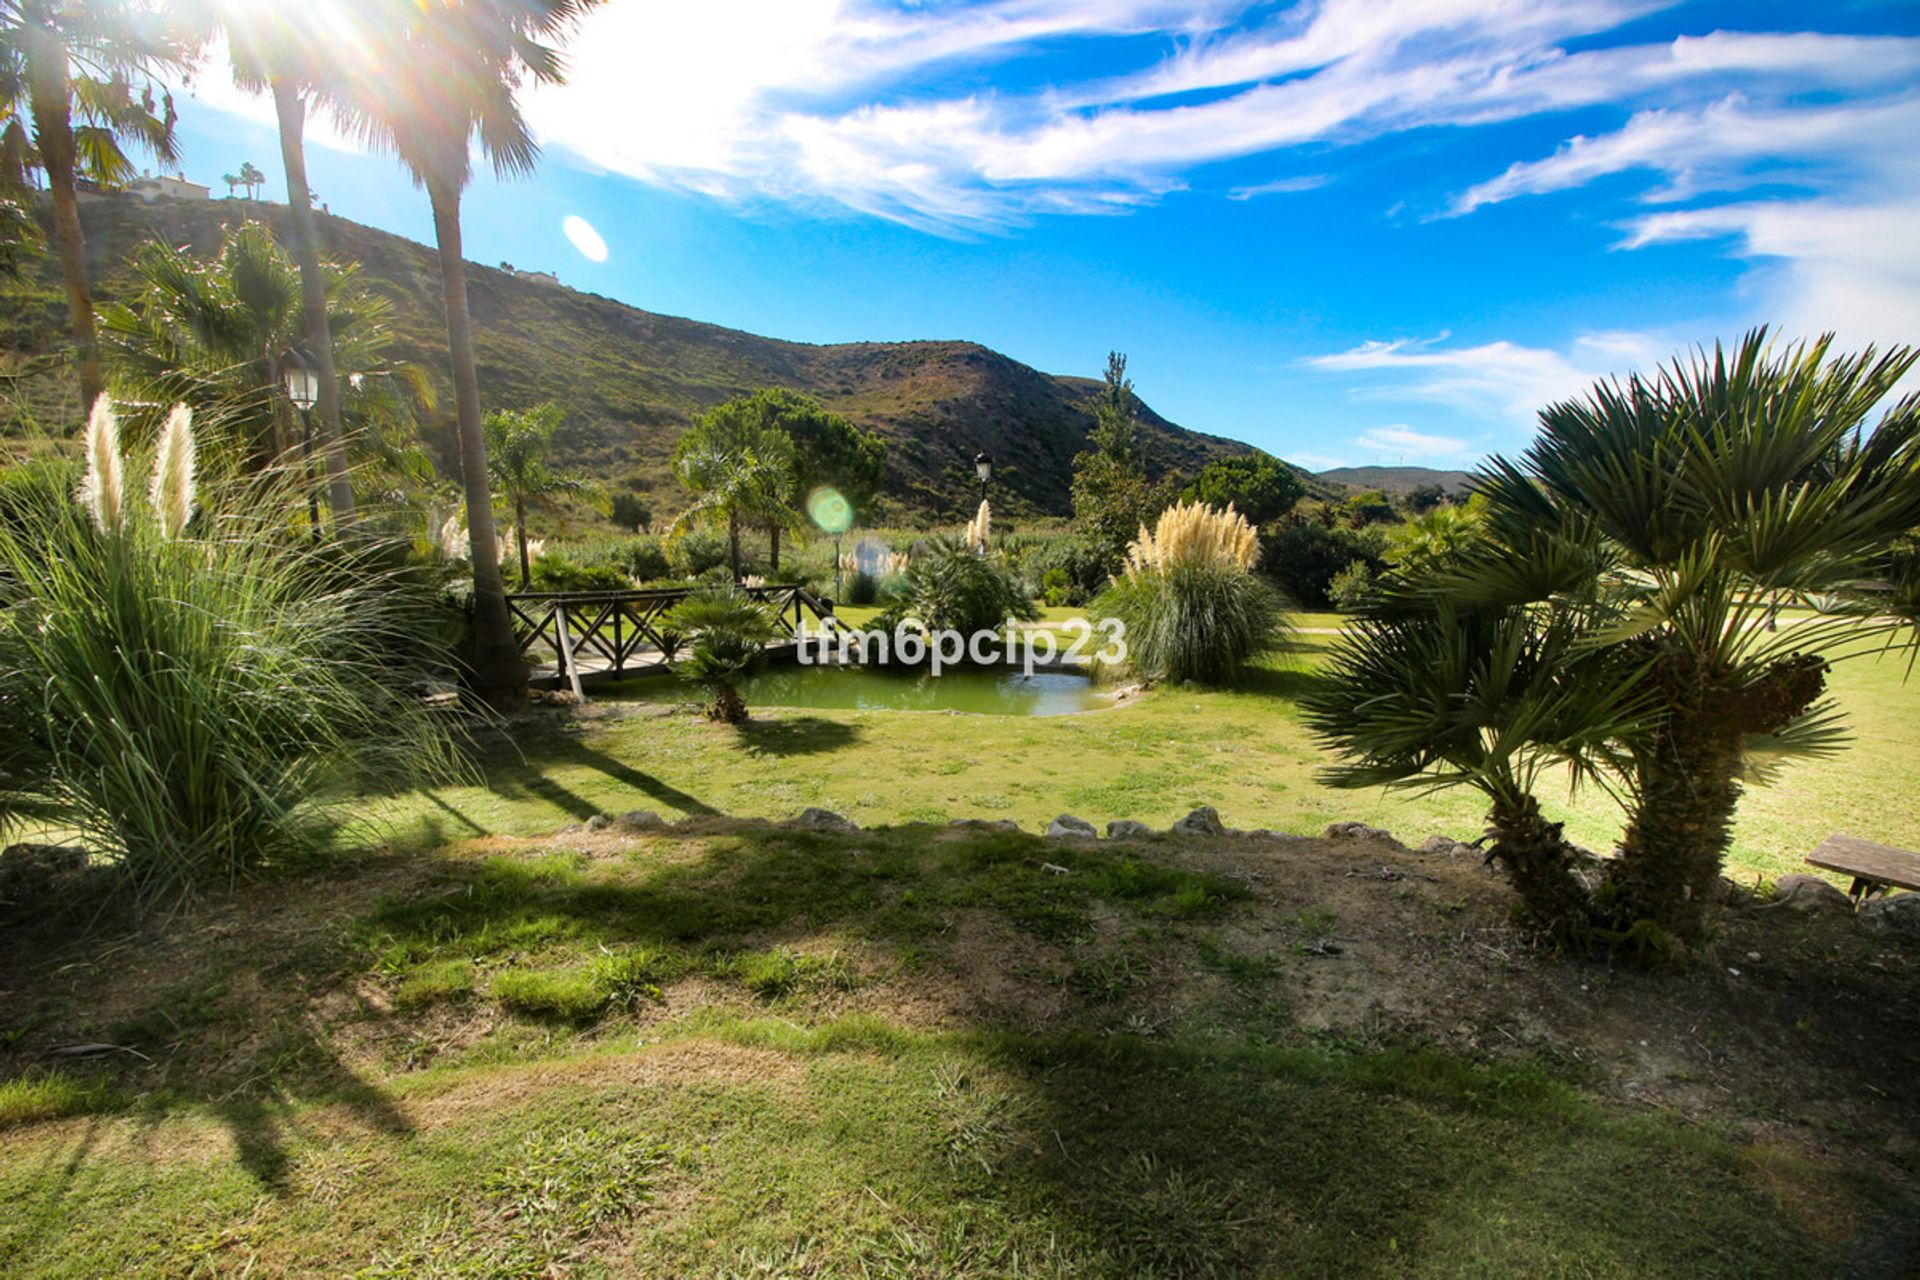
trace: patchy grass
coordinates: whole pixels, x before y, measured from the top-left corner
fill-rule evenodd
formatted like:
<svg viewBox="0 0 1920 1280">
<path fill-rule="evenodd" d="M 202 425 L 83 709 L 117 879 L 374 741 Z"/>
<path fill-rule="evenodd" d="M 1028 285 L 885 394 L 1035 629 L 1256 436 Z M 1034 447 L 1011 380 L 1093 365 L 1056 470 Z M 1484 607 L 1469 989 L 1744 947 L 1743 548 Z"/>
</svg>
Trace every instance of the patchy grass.
<svg viewBox="0 0 1920 1280">
<path fill-rule="evenodd" d="M 0 1082 L 0 1129 L 70 1116 L 110 1112 L 123 1107 L 126 1101 L 118 1091 L 99 1082 L 80 1079 L 57 1070 L 32 1072 Z"/>
</svg>

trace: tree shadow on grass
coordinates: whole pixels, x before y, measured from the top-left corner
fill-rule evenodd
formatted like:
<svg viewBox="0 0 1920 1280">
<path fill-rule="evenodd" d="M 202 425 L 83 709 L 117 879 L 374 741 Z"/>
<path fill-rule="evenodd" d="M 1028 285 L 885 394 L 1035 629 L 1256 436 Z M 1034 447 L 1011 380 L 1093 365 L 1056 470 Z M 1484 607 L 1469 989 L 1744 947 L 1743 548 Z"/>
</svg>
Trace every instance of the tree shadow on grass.
<svg viewBox="0 0 1920 1280">
<path fill-rule="evenodd" d="M 739 738 L 747 754 L 754 757 L 784 757 L 825 753 L 851 746 L 859 741 L 863 732 L 859 725 L 813 716 L 791 716 L 777 719 L 754 719 L 738 726 Z"/>
<path fill-rule="evenodd" d="M 687 792 L 569 734 L 544 734 L 521 745 L 519 760 L 497 760 L 487 768 L 487 789 L 508 798 L 538 799 L 582 821 L 601 813 L 616 813 L 637 807 L 641 798 L 687 815 L 718 816 L 719 811 Z M 556 781 L 554 769 L 576 766 L 598 773 L 629 793 L 603 797 L 599 802 Z"/>
<path fill-rule="evenodd" d="M 274 1080 L 267 1078 L 244 1086 L 242 1095 L 218 1099 L 211 1108 L 234 1137 L 235 1158 L 264 1191 L 277 1195 L 289 1194 L 290 1141 L 299 1136 L 300 1114 L 296 1100 L 285 1095 Z M 273 1062 L 291 1061 L 298 1064 L 302 1094 L 342 1105 L 363 1128 L 401 1137 L 413 1133 L 413 1124 L 384 1090 L 357 1074 L 312 1030 L 304 1028 L 279 1043 Z"/>
</svg>

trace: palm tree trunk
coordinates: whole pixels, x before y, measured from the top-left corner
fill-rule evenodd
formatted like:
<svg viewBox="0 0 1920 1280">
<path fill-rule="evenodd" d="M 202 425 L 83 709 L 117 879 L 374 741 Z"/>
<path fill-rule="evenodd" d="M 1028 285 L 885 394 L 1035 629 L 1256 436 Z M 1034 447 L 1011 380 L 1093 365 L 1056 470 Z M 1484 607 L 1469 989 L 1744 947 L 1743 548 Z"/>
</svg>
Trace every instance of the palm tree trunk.
<svg viewBox="0 0 1920 1280">
<path fill-rule="evenodd" d="M 530 560 L 528 550 L 524 496 L 516 493 L 515 498 L 516 535 L 521 572 L 521 585 L 523 590 L 530 586 Z"/>
<path fill-rule="evenodd" d="M 336 527 L 343 530 L 353 525 L 356 512 L 340 414 L 339 391 L 327 310 L 327 300 L 306 174 L 303 138 L 306 106 L 295 86 L 282 77 L 275 77 L 270 83 L 279 124 L 281 148 L 287 180 L 291 249 L 300 273 L 307 347 L 316 367 L 318 390 L 316 405 L 320 421 L 330 504 Z"/>
<path fill-rule="evenodd" d="M 75 183 L 75 145 L 71 122 L 71 83 L 65 50 L 51 33 L 30 24 L 23 26 L 35 143 L 48 179 L 52 207 L 54 235 L 68 303 L 70 328 L 83 417 L 105 389 L 99 357 L 94 314 L 85 261 L 84 236 L 78 213 Z"/>
<path fill-rule="evenodd" d="M 458 186 L 438 179 L 427 183 L 436 231 L 455 393 L 462 476 L 469 529 L 474 548 L 472 559 L 474 580 L 472 673 L 477 692 L 492 705 L 511 710 L 527 702 L 527 674 L 513 631 L 495 548 L 497 544 L 465 280 Z"/>
<path fill-rule="evenodd" d="M 1617 928 L 1628 929 L 1644 921 L 1656 926 L 1674 942 L 1691 947 L 1703 938 L 1714 885 L 1731 839 L 1731 829 L 1741 791 L 1739 736 L 1677 722 L 1663 730 L 1636 770 L 1636 804 L 1610 878 L 1617 895 Z"/>
<path fill-rule="evenodd" d="M 739 539 L 739 516 L 734 513 L 729 513 L 729 523 L 728 527 L 730 567 L 733 580 L 736 584 L 741 580 Z"/>
<path fill-rule="evenodd" d="M 775 580 L 778 576 L 780 551 L 781 530 L 778 525 L 770 525 L 770 573 Z"/>
<path fill-rule="evenodd" d="M 1515 800 L 1497 800 L 1489 816 L 1490 859 L 1504 870 L 1529 912 L 1549 934 L 1566 941 L 1577 936 L 1590 917 L 1591 895 L 1573 872 L 1573 853 L 1563 836 L 1563 824 L 1547 822 L 1534 796 L 1524 795 Z"/>
</svg>

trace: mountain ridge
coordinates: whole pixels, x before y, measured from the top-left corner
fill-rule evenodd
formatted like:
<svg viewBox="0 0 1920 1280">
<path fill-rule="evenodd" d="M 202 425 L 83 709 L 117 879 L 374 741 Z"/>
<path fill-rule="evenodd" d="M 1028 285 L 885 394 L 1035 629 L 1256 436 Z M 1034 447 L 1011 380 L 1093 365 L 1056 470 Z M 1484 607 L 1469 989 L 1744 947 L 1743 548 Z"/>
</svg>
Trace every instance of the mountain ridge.
<svg viewBox="0 0 1920 1280">
<path fill-rule="evenodd" d="M 883 436 L 889 447 L 883 514 L 949 517 L 965 510 L 978 488 L 972 460 L 983 449 L 997 459 L 992 494 L 1010 510 L 1056 515 L 1069 513 L 1071 464 L 1093 422 L 1086 403 L 1098 380 L 1043 372 L 976 342 L 949 339 L 814 344 L 757 335 L 698 320 L 651 312 L 614 299 L 469 261 L 468 286 L 482 394 L 487 407 L 517 408 L 552 399 L 568 409 L 554 461 L 646 496 L 664 510 L 685 502 L 667 468 L 673 444 L 695 414 L 734 396 L 775 385 L 792 387 Z M 392 233 L 330 215 L 320 217 L 325 252 L 361 264 L 362 278 L 394 301 L 395 355 L 420 366 L 444 394 L 449 384 L 435 250 Z M 266 222 L 284 237 L 285 207 L 264 202 L 157 200 L 149 205 L 126 195 L 98 195 L 82 201 L 89 267 L 98 302 L 122 298 L 129 286 L 122 266 L 134 245 L 156 234 L 203 257 L 216 249 L 223 225 L 246 217 Z M 61 350 L 65 311 L 56 266 L 48 254 L 0 307 L 0 335 L 13 352 L 46 355 Z M 1140 402 L 1139 417 L 1150 471 L 1191 473 L 1213 459 L 1254 452 L 1242 442 L 1179 427 Z M 448 475 L 457 450 L 451 426 L 450 393 L 421 432 Z M 25 388 L 44 408 L 58 397 L 43 386 Z"/>
</svg>

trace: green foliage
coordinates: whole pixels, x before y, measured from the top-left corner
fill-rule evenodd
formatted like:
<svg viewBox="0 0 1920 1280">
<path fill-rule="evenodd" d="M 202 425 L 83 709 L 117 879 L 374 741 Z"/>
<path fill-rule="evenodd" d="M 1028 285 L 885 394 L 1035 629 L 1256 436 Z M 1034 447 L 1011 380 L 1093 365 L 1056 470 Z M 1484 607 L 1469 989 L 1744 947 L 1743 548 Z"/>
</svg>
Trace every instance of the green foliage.
<svg viewBox="0 0 1920 1280">
<path fill-rule="evenodd" d="M 5 806 L 44 809 L 114 864 L 118 884 L 142 906 L 159 906 L 207 883 L 230 883 L 253 868 L 312 850 L 343 784 L 376 778 L 382 785 L 450 772 L 454 764 L 444 723 L 407 692 L 423 656 L 447 661 L 432 596 L 406 576 L 382 568 L 372 552 L 318 549 L 274 515 L 289 508 L 286 490 L 253 488 L 201 513 L 189 535 L 168 539 L 142 509 L 133 510 L 117 532 L 102 532 L 66 498 L 24 510 L 0 527 L 0 573 L 10 585 L 11 607 L 0 621 L 0 738 L 36 755 L 40 768 L 7 777 Z"/>
<path fill-rule="evenodd" d="M 673 668 L 680 678 L 705 690 L 710 697 L 709 716 L 726 723 L 739 723 L 748 717 L 738 687 L 765 662 L 765 645 L 775 636 L 775 621 L 770 609 L 730 586 L 695 593 L 666 612 L 661 618 L 661 627 L 688 640 L 687 650 Z"/>
<path fill-rule="evenodd" d="M 550 592 L 569 591 L 621 591 L 631 589 L 634 584 L 626 572 L 611 564 L 581 564 L 559 551 L 546 551 L 533 561 L 530 585 L 533 590 Z"/>
<path fill-rule="evenodd" d="M 1365 560 L 1355 560 L 1335 575 L 1328 585 L 1327 595 L 1334 607 L 1343 612 L 1353 612 L 1368 603 L 1376 592 L 1373 572 Z"/>
<path fill-rule="evenodd" d="M 1178 486 L 1169 480 L 1154 483 L 1148 476 L 1139 442 L 1136 403 L 1122 353 L 1111 352 L 1103 385 L 1089 404 L 1096 422 L 1089 436 L 1089 448 L 1076 455 L 1071 488 L 1076 530 L 1102 554 L 1105 574 L 1117 570 L 1129 542 L 1171 502 Z"/>
<path fill-rule="evenodd" d="M 1109 352 L 1102 388 L 1094 395 L 1089 406 L 1094 416 L 1094 425 L 1089 435 L 1090 450 L 1126 469 L 1141 470 L 1144 464 L 1139 450 L 1136 400 L 1131 380 L 1126 376 L 1127 357 L 1121 352 Z"/>
<path fill-rule="evenodd" d="M 125 1099 L 106 1085 L 81 1080 L 59 1070 L 31 1071 L 0 1083 L 0 1130 L 73 1115 L 97 1114 L 125 1106 Z"/>
<path fill-rule="evenodd" d="M 1356 561 L 1361 561 L 1376 575 L 1387 567 L 1383 557 L 1385 536 L 1378 528 L 1357 530 L 1310 523 L 1287 524 L 1262 535 L 1262 567 L 1296 604 L 1309 608 L 1327 608 L 1331 605 L 1330 588 L 1334 577 Z"/>
<path fill-rule="evenodd" d="M 1451 564 L 1470 551 L 1486 535 L 1485 500 L 1477 497 L 1463 505 L 1438 505 L 1391 529 L 1387 536 L 1385 556 L 1402 578 L 1410 578 Z"/>
<path fill-rule="evenodd" d="M 844 603 L 850 606 L 860 607 L 871 606 L 878 602 L 880 594 L 880 585 L 878 576 L 863 570 L 856 570 L 844 577 Z"/>
<path fill-rule="evenodd" d="M 781 530 L 800 530 L 804 523 L 796 507 L 797 464 L 792 440 L 784 431 L 767 423 L 746 398 L 726 403 L 700 416 L 675 446 L 673 470 L 683 487 L 696 496 L 694 504 L 677 516 L 668 532 L 669 543 L 678 542 L 695 528 L 725 528 L 728 536 L 728 564 L 736 579 L 741 575 L 739 536 L 743 526 L 766 528 L 776 537 Z"/>
<path fill-rule="evenodd" d="M 611 496 L 609 507 L 609 517 L 612 523 L 626 530 L 637 530 L 652 523 L 652 509 L 644 499 L 632 492 L 619 492 Z"/>
<path fill-rule="evenodd" d="M 1306 493 L 1305 483 L 1294 469 L 1264 453 L 1218 459 L 1208 463 L 1182 492 L 1183 499 L 1221 508 L 1231 505 L 1256 528 L 1286 515 Z"/>
<path fill-rule="evenodd" d="M 497 497 L 506 500 L 513 509 L 515 538 L 522 586 L 530 585 L 533 574 L 528 549 L 527 504 L 555 495 L 596 492 L 596 487 L 585 478 L 552 470 L 547 464 L 555 435 L 564 420 L 564 408 L 551 402 L 524 410 L 501 410 L 488 414 L 483 421 L 489 474 Z"/>
<path fill-rule="evenodd" d="M 1154 679 L 1222 684 L 1239 680 L 1249 662 L 1277 646 L 1282 616 L 1277 594 L 1254 574 L 1228 565 L 1181 563 L 1155 571 L 1120 575 L 1093 603 L 1090 610 L 1095 616 L 1115 617 L 1125 624 L 1126 667 Z"/>
<path fill-rule="evenodd" d="M 1390 500 L 1380 490 L 1369 490 L 1349 495 L 1341 505 L 1341 516 L 1347 523 L 1357 528 L 1374 525 L 1395 523 L 1399 517 Z"/>
<path fill-rule="evenodd" d="M 1019 552 L 1019 570 L 1029 594 L 1035 597 L 1048 596 L 1050 604 L 1081 605 L 1104 588 L 1117 563 L 1105 548 L 1076 535 L 1029 539 Z M 1050 598 L 1053 591 L 1059 591 L 1060 600 Z"/>
<path fill-rule="evenodd" d="M 280 362 L 286 351 L 305 342 L 300 276 L 292 258 L 265 223 L 246 222 L 224 231 L 218 251 L 206 261 L 160 240 L 146 241 L 128 263 L 135 292 L 127 302 L 104 305 L 100 313 L 102 340 L 110 371 L 135 429 L 150 431 L 176 402 L 194 405 L 206 465 L 263 468 L 301 438 L 302 429 L 285 399 Z M 412 484 L 431 477 L 431 466 L 413 443 L 418 414 L 433 404 L 432 391 L 416 367 L 391 360 L 393 302 L 368 287 L 355 264 L 322 260 L 336 368 L 340 381 L 342 423 L 361 463 L 376 466 L 387 478 Z"/>
<path fill-rule="evenodd" d="M 875 624 L 891 630 L 907 617 L 915 617 L 931 631 L 955 631 L 967 636 L 982 630 L 999 630 L 1007 619 L 1032 620 L 1040 616 L 1033 602 L 997 556 L 979 554 L 956 539 L 937 536 L 916 552 L 905 573 L 895 605 Z"/>
<path fill-rule="evenodd" d="M 869 512 L 884 479 L 887 447 L 879 437 L 861 429 L 844 416 L 825 410 L 818 402 L 788 388 L 778 386 L 729 402 L 710 413 L 730 413 L 760 428 L 783 431 L 793 444 L 795 491 L 801 497 L 824 484 L 838 490 L 858 513 Z"/>
</svg>

